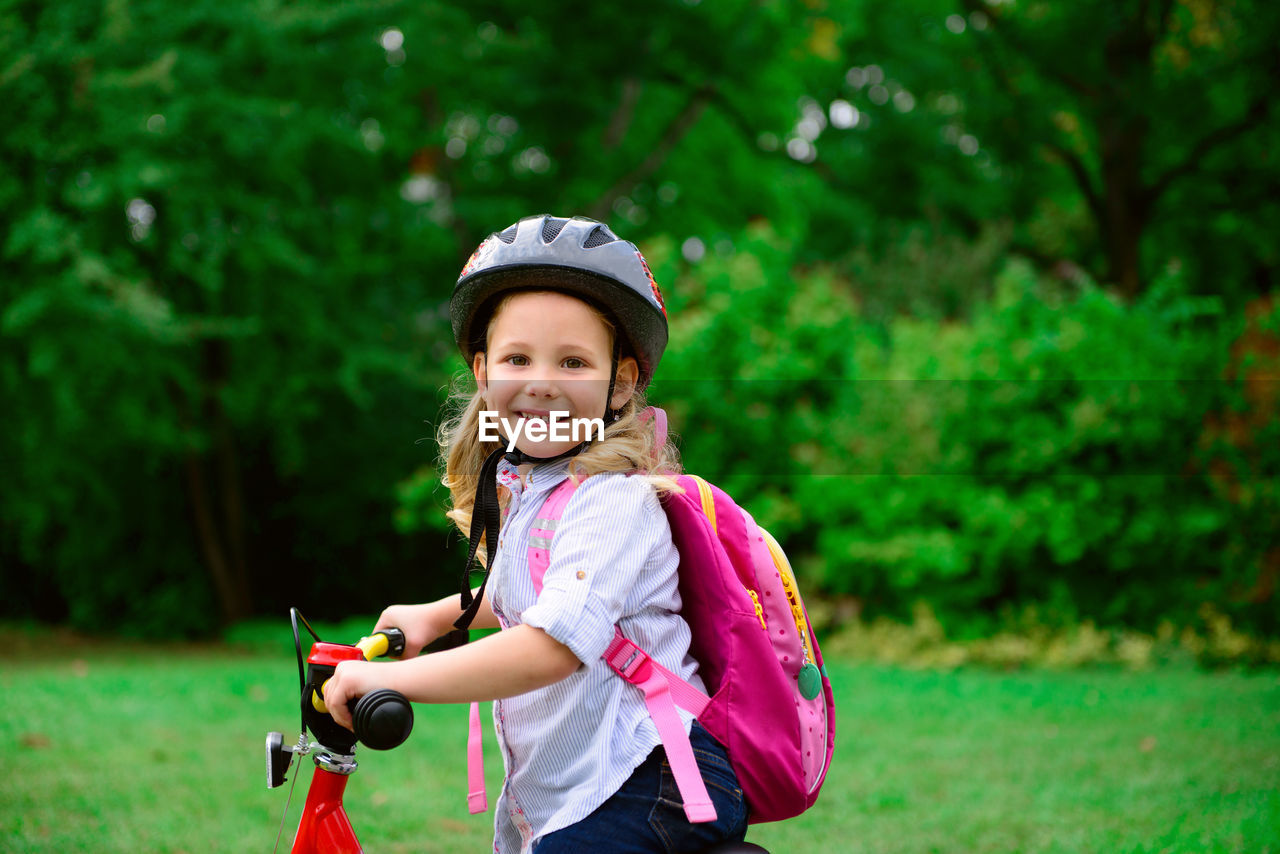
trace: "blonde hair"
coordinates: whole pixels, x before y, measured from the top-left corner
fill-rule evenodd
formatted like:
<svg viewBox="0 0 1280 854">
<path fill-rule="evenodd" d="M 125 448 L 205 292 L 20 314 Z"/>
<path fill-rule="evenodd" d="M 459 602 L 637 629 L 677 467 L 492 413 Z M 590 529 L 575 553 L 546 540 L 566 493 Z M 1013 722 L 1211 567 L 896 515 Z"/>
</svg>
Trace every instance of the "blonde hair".
<svg viewBox="0 0 1280 854">
<path fill-rule="evenodd" d="M 603 440 L 596 441 L 570 460 L 569 475 L 576 480 L 597 474 L 612 472 L 633 473 L 646 479 L 659 494 L 682 491 L 675 479 L 682 472 L 678 449 L 669 441 L 658 447 L 653 421 L 640 419 L 648 404 L 642 392 L 636 390 L 618 412 L 618 418 L 605 427 Z M 437 434 L 444 476 L 441 481 L 450 492 L 450 508 L 446 514 L 465 537 L 469 537 L 476 489 L 484 460 L 494 451 L 503 446 L 499 441 L 485 442 L 480 441 L 480 413 L 487 408 L 483 393 L 476 388 L 474 378 L 469 371 L 456 375 L 446 408 L 448 413 Z M 612 322 L 594 306 L 584 301 L 607 327 L 611 340 L 617 333 Z M 514 292 L 501 301 L 490 316 L 489 329 L 507 301 Z M 498 486 L 500 504 L 506 505 L 510 493 L 504 487 Z M 477 558 L 486 563 L 485 544 L 481 542 L 477 551 Z"/>
</svg>

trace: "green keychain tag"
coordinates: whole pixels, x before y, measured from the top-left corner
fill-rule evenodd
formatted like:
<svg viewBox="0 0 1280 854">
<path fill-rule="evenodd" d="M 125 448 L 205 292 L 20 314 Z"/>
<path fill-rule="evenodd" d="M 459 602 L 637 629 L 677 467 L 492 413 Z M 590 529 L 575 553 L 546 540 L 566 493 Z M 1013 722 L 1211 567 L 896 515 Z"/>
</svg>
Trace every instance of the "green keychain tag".
<svg viewBox="0 0 1280 854">
<path fill-rule="evenodd" d="M 802 668 L 798 676 L 798 685 L 802 697 L 807 700 L 811 700 L 817 697 L 822 691 L 822 678 L 819 669 L 812 663 L 806 663 Z"/>
</svg>

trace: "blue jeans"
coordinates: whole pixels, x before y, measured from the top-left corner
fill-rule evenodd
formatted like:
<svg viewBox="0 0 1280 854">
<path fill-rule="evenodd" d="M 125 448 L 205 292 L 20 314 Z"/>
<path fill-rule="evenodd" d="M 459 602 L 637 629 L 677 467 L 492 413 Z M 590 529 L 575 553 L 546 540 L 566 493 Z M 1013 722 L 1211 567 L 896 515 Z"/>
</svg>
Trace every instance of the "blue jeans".
<svg viewBox="0 0 1280 854">
<path fill-rule="evenodd" d="M 588 816 L 575 824 L 545 836 L 533 846 L 534 854 L 692 854 L 720 843 L 743 840 L 747 826 L 747 810 L 741 789 L 723 747 L 695 721 L 690 738 L 696 760 L 717 814 L 715 822 L 691 824 L 685 816 L 680 796 L 665 753 L 661 746 L 657 747 L 615 794 Z"/>
</svg>

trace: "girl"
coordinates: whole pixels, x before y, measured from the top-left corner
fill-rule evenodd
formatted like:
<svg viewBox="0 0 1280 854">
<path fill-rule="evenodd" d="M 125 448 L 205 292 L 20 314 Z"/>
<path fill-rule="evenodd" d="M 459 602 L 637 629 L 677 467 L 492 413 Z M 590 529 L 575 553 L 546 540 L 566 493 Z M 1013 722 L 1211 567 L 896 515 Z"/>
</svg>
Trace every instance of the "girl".
<svg viewBox="0 0 1280 854">
<path fill-rule="evenodd" d="M 723 749 L 686 712 L 680 711 L 718 819 L 694 825 L 687 820 L 663 750 L 640 691 L 614 674 L 601 657 L 618 627 L 662 665 L 701 688 L 677 589 L 677 554 L 658 493 L 672 489 L 679 462 L 671 445 L 658 446 L 641 397 L 667 344 L 666 308 L 640 251 L 593 220 L 528 217 L 484 241 L 461 272 L 450 306 L 456 341 L 472 367 L 477 389 L 463 412 L 440 431 L 452 506 L 449 516 L 471 538 L 470 549 L 492 569 L 478 590 L 464 592 L 429 604 L 392 606 L 383 612 L 376 627 L 399 626 L 406 634 L 405 660 L 389 664 L 343 662 L 325 692 L 335 720 L 351 727 L 346 701 L 378 688 L 394 688 L 415 702 L 491 701 L 507 774 L 495 817 L 495 852 L 570 852 L 697 852 L 719 841 L 743 839 L 747 808 Z M 551 560 L 538 593 L 526 559 L 531 529 L 548 494 L 568 476 L 581 480 L 556 528 Z M 508 438 L 483 441 L 481 411 L 490 423 L 547 427 L 553 413 L 603 422 L 603 437 L 579 443 L 535 429 L 517 429 L 513 452 L 506 452 Z M 505 629 L 472 644 L 422 658 L 416 653 L 456 624 Z"/>
</svg>

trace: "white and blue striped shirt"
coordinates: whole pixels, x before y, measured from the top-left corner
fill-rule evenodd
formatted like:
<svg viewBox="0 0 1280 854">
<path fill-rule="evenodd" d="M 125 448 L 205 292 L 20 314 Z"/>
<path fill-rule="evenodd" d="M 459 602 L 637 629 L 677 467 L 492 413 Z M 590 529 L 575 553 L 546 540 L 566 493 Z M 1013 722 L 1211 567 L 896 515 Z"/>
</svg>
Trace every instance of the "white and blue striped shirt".
<svg viewBox="0 0 1280 854">
<path fill-rule="evenodd" d="M 567 477 L 568 461 L 537 466 L 524 477 L 503 460 L 498 480 L 512 491 L 488 588 L 490 603 L 504 628 L 523 623 L 540 628 L 574 652 L 584 665 L 557 684 L 494 703 L 494 719 L 507 774 L 495 815 L 495 850 L 501 854 L 527 852 L 539 837 L 583 820 L 617 790 L 660 742 L 639 690 L 618 677 L 601 658 L 614 635 L 614 624 L 661 664 L 703 690 L 696 663 L 689 655 L 690 630 L 679 614 L 681 603 L 677 587 L 678 556 L 667 520 L 652 486 L 642 478 L 610 473 L 585 478 L 566 507 L 556 531 L 541 594 L 535 595 L 527 558 L 530 529 L 550 491 Z M 687 731 L 693 716 L 681 710 Z"/>
</svg>

